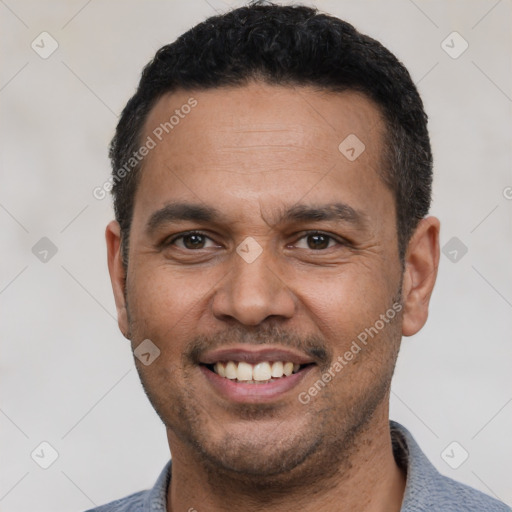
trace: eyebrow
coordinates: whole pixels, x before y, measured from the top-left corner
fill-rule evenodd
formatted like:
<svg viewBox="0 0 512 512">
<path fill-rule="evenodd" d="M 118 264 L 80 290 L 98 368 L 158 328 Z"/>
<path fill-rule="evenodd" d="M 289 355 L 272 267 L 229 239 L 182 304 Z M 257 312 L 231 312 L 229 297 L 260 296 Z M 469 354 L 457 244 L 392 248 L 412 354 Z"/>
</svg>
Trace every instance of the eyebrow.
<svg viewBox="0 0 512 512">
<path fill-rule="evenodd" d="M 339 221 L 345 222 L 363 227 L 367 220 L 367 216 L 363 212 L 359 211 L 344 203 L 337 202 L 321 205 L 305 205 L 301 204 L 295 205 L 284 212 L 279 219 L 279 223 L 292 221 L 299 222 Z"/>
<path fill-rule="evenodd" d="M 276 224 L 281 224 L 295 222 L 339 221 L 348 223 L 360 228 L 365 228 L 368 219 L 366 214 L 353 208 L 345 203 L 336 202 L 320 205 L 311 205 L 297 204 L 280 213 Z M 182 202 L 171 202 L 153 213 L 146 224 L 146 232 L 150 235 L 164 224 L 183 221 L 202 222 L 222 224 L 230 224 L 228 217 L 214 207 L 192 203 Z"/>
<path fill-rule="evenodd" d="M 220 222 L 224 220 L 224 216 L 215 207 L 183 202 L 173 202 L 166 205 L 152 214 L 146 225 L 146 233 L 151 234 L 162 225 L 168 223 L 183 221 L 210 222 Z"/>
</svg>

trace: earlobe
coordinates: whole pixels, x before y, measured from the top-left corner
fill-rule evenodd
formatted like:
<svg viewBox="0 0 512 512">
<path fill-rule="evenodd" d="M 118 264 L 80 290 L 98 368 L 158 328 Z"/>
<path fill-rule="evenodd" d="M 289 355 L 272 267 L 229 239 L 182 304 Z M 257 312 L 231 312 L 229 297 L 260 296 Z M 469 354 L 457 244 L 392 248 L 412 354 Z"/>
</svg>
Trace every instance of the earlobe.
<svg viewBox="0 0 512 512">
<path fill-rule="evenodd" d="M 402 295 L 404 308 L 402 330 L 403 336 L 410 336 L 416 334 L 427 321 L 429 302 L 436 280 L 440 255 L 439 242 L 440 221 L 434 217 L 428 217 L 420 221 L 408 245 L 405 261 L 405 268 L 402 287 Z"/>
<path fill-rule="evenodd" d="M 118 325 L 123 335 L 127 338 L 128 330 L 128 322 L 125 298 L 126 272 L 122 262 L 121 241 L 121 232 L 119 223 L 116 221 L 111 221 L 106 228 L 105 234 L 107 249 L 108 266 L 118 317 Z"/>
</svg>

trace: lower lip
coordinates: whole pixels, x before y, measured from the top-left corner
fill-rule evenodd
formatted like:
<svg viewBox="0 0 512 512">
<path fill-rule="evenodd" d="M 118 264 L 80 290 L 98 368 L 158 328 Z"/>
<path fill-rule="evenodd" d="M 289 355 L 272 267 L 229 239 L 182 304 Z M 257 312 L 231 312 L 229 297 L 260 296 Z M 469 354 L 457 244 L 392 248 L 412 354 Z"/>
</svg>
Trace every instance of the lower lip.
<svg viewBox="0 0 512 512">
<path fill-rule="evenodd" d="M 286 393 L 290 392 L 293 388 L 297 387 L 313 367 L 313 365 L 307 366 L 296 373 L 286 377 L 282 377 L 270 382 L 262 384 L 250 384 L 228 379 L 219 375 L 200 364 L 201 371 L 213 388 L 223 397 L 233 402 L 244 403 L 262 403 L 274 401 L 283 397 Z"/>
</svg>

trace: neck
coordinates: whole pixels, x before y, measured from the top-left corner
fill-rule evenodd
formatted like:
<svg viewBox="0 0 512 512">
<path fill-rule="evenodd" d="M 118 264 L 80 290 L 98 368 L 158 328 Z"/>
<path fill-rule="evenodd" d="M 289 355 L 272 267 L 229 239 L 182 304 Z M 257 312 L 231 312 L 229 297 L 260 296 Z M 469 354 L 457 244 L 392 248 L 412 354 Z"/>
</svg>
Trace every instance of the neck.
<svg viewBox="0 0 512 512">
<path fill-rule="evenodd" d="M 396 464 L 393 454 L 389 425 L 388 407 L 387 403 L 376 410 L 370 422 L 352 439 L 351 446 L 342 453 L 313 455 L 291 474 L 276 476 L 264 481 L 260 478 L 252 479 L 226 473 L 219 469 L 209 467 L 192 448 L 179 443 L 169 432 L 169 439 L 173 458 L 172 475 L 167 497 L 167 512 L 183 510 L 193 510 L 213 512 L 229 510 L 261 511 L 262 507 L 278 512 L 290 512 L 299 509 L 303 512 L 331 511 L 370 512 L 400 512 L 406 481 L 405 475 Z"/>
</svg>

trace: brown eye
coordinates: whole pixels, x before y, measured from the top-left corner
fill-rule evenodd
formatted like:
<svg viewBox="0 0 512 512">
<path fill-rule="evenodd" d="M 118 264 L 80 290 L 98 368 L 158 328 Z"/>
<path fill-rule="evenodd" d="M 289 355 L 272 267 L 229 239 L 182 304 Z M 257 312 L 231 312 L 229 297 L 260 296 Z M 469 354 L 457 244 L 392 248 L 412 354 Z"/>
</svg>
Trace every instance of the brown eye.
<svg viewBox="0 0 512 512">
<path fill-rule="evenodd" d="M 190 250 L 198 250 L 207 248 L 212 247 L 217 247 L 214 243 L 209 237 L 202 233 L 198 232 L 190 232 L 188 233 L 184 233 L 176 236 L 164 244 L 168 246 L 172 246 L 175 245 L 181 249 Z M 207 246 L 206 244 L 209 243 L 213 245 Z"/>
<path fill-rule="evenodd" d="M 205 238 L 203 235 L 197 234 L 190 234 L 182 237 L 183 239 L 183 245 L 188 249 L 192 249 L 203 248 L 205 241 L 206 236 Z"/>
<path fill-rule="evenodd" d="M 303 237 L 302 236 L 296 246 L 300 248 L 319 251 L 331 248 L 338 243 L 333 237 L 324 233 L 318 232 L 314 232 L 310 233 L 306 233 Z"/>
<path fill-rule="evenodd" d="M 308 241 L 308 245 L 310 249 L 324 249 L 328 248 L 330 239 L 331 238 L 326 235 L 320 234 L 316 234 L 312 235 L 308 235 L 307 237 Z"/>
</svg>

